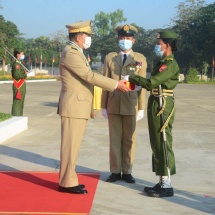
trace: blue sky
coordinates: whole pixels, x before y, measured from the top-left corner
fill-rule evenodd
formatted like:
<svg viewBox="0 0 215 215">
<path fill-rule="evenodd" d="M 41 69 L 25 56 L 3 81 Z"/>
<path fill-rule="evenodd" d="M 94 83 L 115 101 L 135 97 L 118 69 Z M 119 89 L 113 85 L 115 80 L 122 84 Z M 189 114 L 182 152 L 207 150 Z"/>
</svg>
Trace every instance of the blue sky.
<svg viewBox="0 0 215 215">
<path fill-rule="evenodd" d="M 0 10 L 0 14 L 4 16 L 5 20 L 10 21 L 16 24 L 20 32 L 23 33 L 25 38 L 35 38 L 41 36 L 50 36 L 50 34 L 55 33 L 59 30 L 66 30 L 65 25 L 78 21 L 91 19 L 94 20 L 96 14 L 100 13 L 102 11 L 106 13 L 114 12 L 118 9 L 123 10 L 124 17 L 127 18 L 126 23 L 136 23 L 137 25 L 146 29 L 164 28 L 171 25 L 171 20 L 177 13 L 176 6 L 184 0 L 89 0 L 17 0 L 0 0 L 0 4 L 4 8 Z M 214 3 L 214 0 L 206 0 L 205 3 L 210 4 Z"/>
</svg>

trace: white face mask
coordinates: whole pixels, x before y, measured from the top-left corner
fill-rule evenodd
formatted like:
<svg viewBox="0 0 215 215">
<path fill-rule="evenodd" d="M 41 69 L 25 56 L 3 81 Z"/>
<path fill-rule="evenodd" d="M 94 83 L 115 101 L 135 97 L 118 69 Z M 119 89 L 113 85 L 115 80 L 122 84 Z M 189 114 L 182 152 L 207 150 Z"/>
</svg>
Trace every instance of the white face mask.
<svg viewBox="0 0 215 215">
<path fill-rule="evenodd" d="M 84 49 L 88 49 L 91 45 L 91 38 L 92 37 L 89 36 L 85 37 L 85 43 L 83 44 L 84 48 Z"/>
<path fill-rule="evenodd" d="M 25 56 L 26 55 L 21 55 L 20 59 L 18 60 L 24 60 Z"/>
</svg>

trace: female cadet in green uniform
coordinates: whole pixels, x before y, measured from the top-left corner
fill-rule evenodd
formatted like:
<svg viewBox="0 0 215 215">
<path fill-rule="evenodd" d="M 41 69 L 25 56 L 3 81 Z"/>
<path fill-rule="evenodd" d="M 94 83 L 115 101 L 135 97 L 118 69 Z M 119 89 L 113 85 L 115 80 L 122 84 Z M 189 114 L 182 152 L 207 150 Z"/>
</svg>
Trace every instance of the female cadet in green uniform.
<svg viewBox="0 0 215 215">
<path fill-rule="evenodd" d="M 13 81 L 13 99 L 12 110 L 11 114 L 14 116 L 23 116 L 23 112 L 25 96 L 26 92 L 26 85 L 25 81 L 27 76 L 25 69 L 21 66 L 21 62 L 24 58 L 25 57 L 23 52 L 22 52 L 15 50 L 14 52 L 14 56 L 17 60 L 13 62 L 12 67 L 12 71 L 11 69 Z"/>
<path fill-rule="evenodd" d="M 151 75 L 150 79 L 146 79 L 137 75 L 131 75 L 126 78 L 130 80 L 129 81 L 141 86 L 147 90 L 152 92 L 151 93 L 148 100 L 148 106 L 147 110 L 150 141 L 151 146 L 152 150 L 152 160 L 153 172 L 160 176 L 159 183 L 152 187 L 145 187 L 144 190 L 149 196 L 154 197 L 160 197 L 173 196 L 174 194 L 170 179 L 168 176 L 167 165 L 171 175 L 176 173 L 174 153 L 172 147 L 172 125 L 174 120 L 175 112 L 174 99 L 173 94 L 173 90 L 176 86 L 178 82 L 179 68 L 177 63 L 172 52 L 177 50 L 176 45 L 176 38 L 177 36 L 174 32 L 166 31 L 164 32 L 159 32 L 157 37 L 159 41 L 155 47 L 155 52 L 158 57 L 161 57 L 161 59 L 157 64 L 154 69 Z M 162 93 L 162 99 L 163 109 L 160 108 L 159 99 L 159 85 L 161 85 Z M 164 141 L 166 142 L 168 155 L 168 166 L 165 159 L 165 154 Z M 163 139 L 162 131 L 164 131 L 166 136 L 166 140 Z M 163 116 L 163 121 L 162 118 L 162 114 Z"/>
</svg>

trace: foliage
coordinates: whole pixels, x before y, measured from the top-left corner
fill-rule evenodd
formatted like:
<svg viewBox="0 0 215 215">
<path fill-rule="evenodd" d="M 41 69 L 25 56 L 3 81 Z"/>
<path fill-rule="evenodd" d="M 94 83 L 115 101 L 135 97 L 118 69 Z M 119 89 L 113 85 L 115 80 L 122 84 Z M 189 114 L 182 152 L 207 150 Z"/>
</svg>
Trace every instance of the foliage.
<svg viewBox="0 0 215 215">
<path fill-rule="evenodd" d="M 192 67 L 198 68 L 201 72 L 203 70 L 202 66 L 204 61 L 210 64 L 210 60 L 215 51 L 214 49 L 215 39 L 214 34 L 215 36 L 215 3 L 205 6 L 204 1 L 200 0 L 187 0 L 184 2 L 179 3 L 178 8 L 178 14 L 174 21 L 175 23 L 174 29 L 178 32 L 179 36 L 179 44 L 178 42 L 179 51 L 176 55 L 178 60 L 178 62 L 185 74 L 186 74 L 187 68 Z"/>
<path fill-rule="evenodd" d="M 112 13 L 106 13 L 102 11 L 99 13 L 95 15 L 95 18 L 93 22 L 94 27 L 95 35 L 99 37 L 107 36 L 108 34 L 112 33 L 118 24 L 127 20 L 128 19 L 124 18 L 123 11 L 119 9 L 118 10 Z"/>
<path fill-rule="evenodd" d="M 195 68 L 203 74 L 207 72 L 210 74 L 211 70 L 211 59 L 215 52 L 214 48 L 215 40 L 215 3 L 208 5 L 205 4 L 203 0 L 186 0 L 178 4 L 176 16 L 172 20 L 172 26 L 165 29 L 156 29 L 146 30 L 142 27 L 138 26 L 134 23 L 128 23 L 134 25 L 138 29 L 138 33 L 136 37 L 136 42 L 133 47 L 133 50 L 141 53 L 146 57 L 147 63 L 147 68 L 148 72 L 152 71 L 155 64 L 158 60 L 153 51 L 155 45 L 157 41 L 156 35 L 159 31 L 168 29 L 176 31 L 179 35 L 177 44 L 178 50 L 175 55 L 181 71 L 185 76 L 189 68 Z M 42 66 L 58 66 L 60 57 L 62 50 L 66 43 L 68 38 L 68 33 L 64 30 L 57 31 L 56 33 L 49 36 L 41 36 L 37 38 L 24 39 L 14 23 L 4 20 L 4 17 L 0 15 L 0 64 L 6 65 L 11 63 L 12 61 L 11 57 L 7 54 L 6 61 L 5 59 L 3 47 L 7 47 L 11 53 L 18 47 L 24 51 L 26 57 L 24 61 L 26 68 L 38 68 L 42 60 Z M 123 11 L 119 9 L 110 13 L 101 12 L 95 15 L 93 22 L 94 34 L 92 38 L 92 44 L 90 49 L 84 50 L 85 55 L 89 54 L 91 59 L 91 63 L 98 60 L 97 56 L 101 54 L 101 61 L 103 62 L 105 57 L 109 52 L 118 51 L 119 49 L 117 42 L 117 35 L 115 31 L 116 26 L 127 20 L 124 16 Z M 52 61 L 54 55 L 55 62 Z"/>
<path fill-rule="evenodd" d="M 208 63 L 204 61 L 202 67 L 202 75 L 207 75 L 209 64 Z"/>
<path fill-rule="evenodd" d="M 0 122 L 4 121 L 8 119 L 12 118 L 12 115 L 8 113 L 4 113 L 0 112 Z"/>
<path fill-rule="evenodd" d="M 47 75 L 41 74 L 37 74 L 34 76 L 27 77 L 27 80 L 34 80 L 49 79 L 59 79 L 59 77 L 57 76 Z M 10 72 L 5 72 L 3 75 L 3 72 L 0 72 L 0 81 L 12 80 L 12 77 Z"/>
<path fill-rule="evenodd" d="M 198 73 L 197 69 L 193 68 L 191 68 L 188 70 L 188 74 L 187 74 L 185 79 L 187 83 L 188 82 L 194 82 L 199 81 L 198 74 Z"/>
</svg>

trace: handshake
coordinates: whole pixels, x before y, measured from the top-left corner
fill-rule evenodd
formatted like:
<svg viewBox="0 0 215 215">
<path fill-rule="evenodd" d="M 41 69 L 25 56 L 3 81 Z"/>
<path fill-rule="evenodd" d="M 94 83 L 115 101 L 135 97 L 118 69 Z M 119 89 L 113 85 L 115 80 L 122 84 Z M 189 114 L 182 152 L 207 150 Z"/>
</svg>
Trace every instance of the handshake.
<svg viewBox="0 0 215 215">
<path fill-rule="evenodd" d="M 123 92 L 134 91 L 139 91 L 141 88 L 141 86 L 138 86 L 134 84 L 131 82 L 129 82 L 129 75 L 125 75 L 127 76 L 123 76 L 125 77 L 119 81 L 118 82 L 117 88 L 116 89 Z"/>
<path fill-rule="evenodd" d="M 138 86 L 134 84 L 131 82 L 129 82 L 129 75 L 126 75 L 122 80 L 118 81 L 118 84 L 116 89 L 117 89 L 123 92 L 134 91 L 139 91 L 141 88 L 141 86 Z M 136 117 L 136 121 L 137 121 L 141 120 L 144 116 L 144 110 L 138 110 Z M 106 119 L 108 119 L 107 109 L 103 108 L 101 112 L 102 112 L 102 116 Z"/>
</svg>

